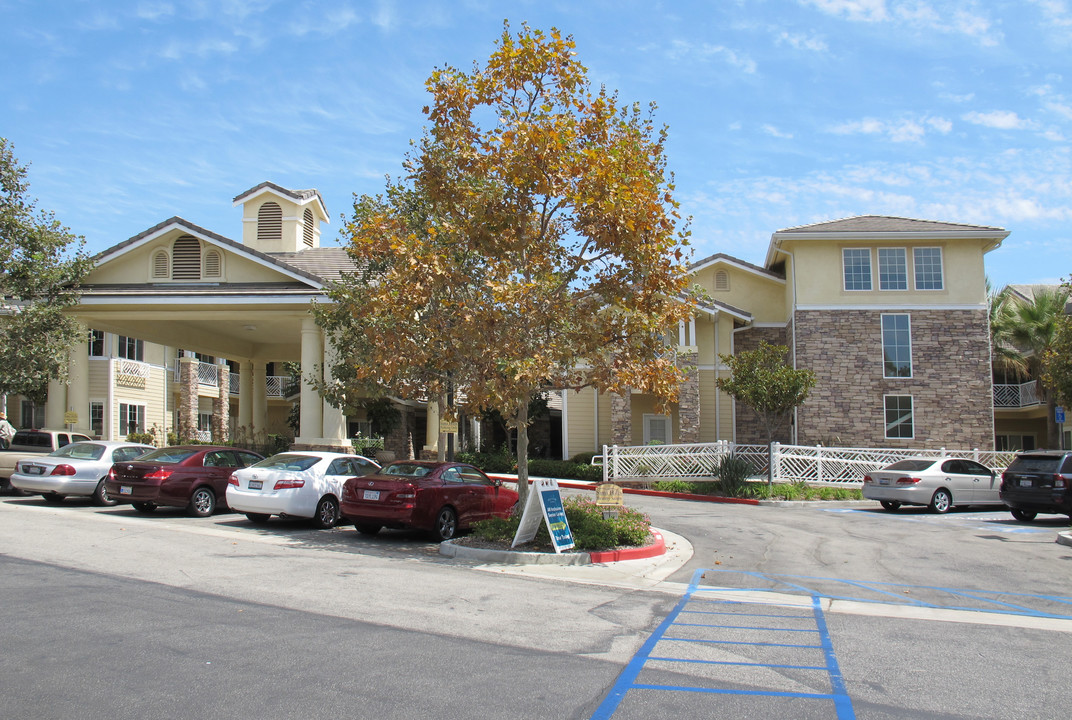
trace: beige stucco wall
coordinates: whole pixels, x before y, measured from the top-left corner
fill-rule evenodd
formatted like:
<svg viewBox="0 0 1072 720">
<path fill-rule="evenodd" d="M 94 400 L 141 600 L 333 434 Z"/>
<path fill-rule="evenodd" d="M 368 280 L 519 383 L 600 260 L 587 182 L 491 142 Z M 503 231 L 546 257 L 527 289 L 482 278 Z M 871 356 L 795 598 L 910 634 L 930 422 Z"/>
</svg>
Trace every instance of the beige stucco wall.
<svg viewBox="0 0 1072 720">
<path fill-rule="evenodd" d="M 714 300 L 747 310 L 757 322 L 785 321 L 788 316 L 788 311 L 785 300 L 785 283 L 780 280 L 724 262 L 717 262 L 700 270 L 695 275 L 695 282 L 706 290 Z M 729 274 L 729 290 L 715 290 L 715 273 L 723 269 Z"/>
</svg>

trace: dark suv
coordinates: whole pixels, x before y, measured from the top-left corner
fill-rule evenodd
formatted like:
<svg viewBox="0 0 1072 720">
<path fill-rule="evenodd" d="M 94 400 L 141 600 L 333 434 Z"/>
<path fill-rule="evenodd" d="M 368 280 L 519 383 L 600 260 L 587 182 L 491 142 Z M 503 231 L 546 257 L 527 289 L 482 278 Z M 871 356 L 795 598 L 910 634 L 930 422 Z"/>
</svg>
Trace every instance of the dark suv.
<svg viewBox="0 0 1072 720">
<path fill-rule="evenodd" d="M 1072 452 L 1037 450 L 1019 453 L 1003 473 L 1000 489 L 1000 498 L 1010 509 L 1013 516 L 1020 521 L 1032 521 L 1039 512 L 1072 515 Z"/>
</svg>

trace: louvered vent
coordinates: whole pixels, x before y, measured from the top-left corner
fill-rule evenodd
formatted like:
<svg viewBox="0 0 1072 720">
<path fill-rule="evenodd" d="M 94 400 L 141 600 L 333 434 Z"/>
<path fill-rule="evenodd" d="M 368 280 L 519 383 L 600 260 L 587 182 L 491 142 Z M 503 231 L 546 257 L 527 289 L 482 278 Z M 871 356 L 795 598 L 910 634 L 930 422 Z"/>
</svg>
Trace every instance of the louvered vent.
<svg viewBox="0 0 1072 720">
<path fill-rule="evenodd" d="M 153 255 L 152 272 L 152 277 L 155 279 L 159 278 L 164 279 L 169 278 L 169 263 L 167 251 L 161 250 Z"/>
<path fill-rule="evenodd" d="M 730 289 L 729 274 L 725 271 L 718 271 L 715 275 L 715 290 L 723 291 L 727 291 Z"/>
<path fill-rule="evenodd" d="M 221 274 L 221 258 L 220 253 L 214 250 L 210 250 L 205 254 L 204 267 L 204 274 L 206 278 L 218 278 Z"/>
<path fill-rule="evenodd" d="M 266 202 L 260 208 L 258 212 L 258 219 L 257 240 L 278 240 L 282 238 L 282 211 L 280 206 L 274 202 Z"/>
<path fill-rule="evenodd" d="M 303 238 L 305 246 L 313 247 L 314 239 L 313 215 L 310 209 L 305 209 L 303 216 Z"/>
<path fill-rule="evenodd" d="M 201 257 L 199 240 L 189 235 L 178 238 L 175 242 L 173 248 L 173 260 L 172 279 L 177 280 L 199 280 L 201 276 Z"/>
</svg>

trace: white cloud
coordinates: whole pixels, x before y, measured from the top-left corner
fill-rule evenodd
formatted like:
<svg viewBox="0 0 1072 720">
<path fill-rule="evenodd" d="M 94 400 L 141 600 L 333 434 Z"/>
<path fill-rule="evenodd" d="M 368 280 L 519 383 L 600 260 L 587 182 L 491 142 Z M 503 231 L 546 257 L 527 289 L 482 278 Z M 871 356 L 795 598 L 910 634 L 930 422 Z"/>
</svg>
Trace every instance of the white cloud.
<svg viewBox="0 0 1072 720">
<path fill-rule="evenodd" d="M 1013 111 L 997 110 L 983 113 L 977 111 L 967 112 L 961 118 L 970 123 L 987 127 L 1004 130 L 1023 129 L 1028 128 L 1028 123 L 1019 117 L 1017 113 Z"/>
<path fill-rule="evenodd" d="M 1047 23 L 1051 27 L 1066 28 L 1072 28 L 1072 9 L 1066 0 L 1028 0 L 1039 7 Z"/>
<path fill-rule="evenodd" d="M 706 61 L 712 58 L 719 58 L 727 64 L 741 70 L 747 74 L 754 74 L 757 69 L 756 63 L 749 57 L 725 46 L 703 43 L 698 45 L 682 40 L 673 40 L 667 53 L 671 60 L 679 60 Z"/>
<path fill-rule="evenodd" d="M 961 34 L 975 39 L 984 46 L 997 45 L 1003 38 L 1002 33 L 994 29 L 994 24 L 987 16 L 962 7 L 950 9 L 937 7 L 935 3 L 923 0 L 878 0 L 797 0 L 803 4 L 812 6 L 822 12 L 854 22 L 890 22 L 935 32 Z"/>
<path fill-rule="evenodd" d="M 791 139 L 795 136 L 792 133 L 779 130 L 779 129 L 772 125 L 768 124 L 764 124 L 762 127 L 763 131 L 769 135 L 781 139 Z"/>
<path fill-rule="evenodd" d="M 174 7 L 170 2 L 158 1 L 149 1 L 139 3 L 135 11 L 136 16 L 142 19 L 154 21 L 174 15 L 175 11 Z"/>
<path fill-rule="evenodd" d="M 796 49 L 817 52 L 824 52 L 828 50 L 828 46 L 826 42 L 819 37 L 797 33 L 792 33 L 785 31 L 781 31 L 776 35 L 775 40 L 776 44 L 786 44 Z"/>
<path fill-rule="evenodd" d="M 939 117 L 905 118 L 890 121 L 870 117 L 838 124 L 828 129 L 831 133 L 842 135 L 885 135 L 891 142 L 922 142 L 928 130 L 944 134 L 950 132 L 952 128 L 952 122 L 947 119 Z"/>
<path fill-rule="evenodd" d="M 888 16 L 885 0 L 803 0 L 804 4 L 814 6 L 822 12 L 833 15 L 844 16 L 853 21 L 873 22 L 886 20 Z"/>
<path fill-rule="evenodd" d="M 239 50 L 233 42 L 217 39 L 207 39 L 196 43 L 187 41 L 173 40 L 166 44 L 159 52 L 160 56 L 170 60 L 179 60 L 185 57 L 195 56 L 201 59 L 215 55 L 229 55 Z"/>
</svg>

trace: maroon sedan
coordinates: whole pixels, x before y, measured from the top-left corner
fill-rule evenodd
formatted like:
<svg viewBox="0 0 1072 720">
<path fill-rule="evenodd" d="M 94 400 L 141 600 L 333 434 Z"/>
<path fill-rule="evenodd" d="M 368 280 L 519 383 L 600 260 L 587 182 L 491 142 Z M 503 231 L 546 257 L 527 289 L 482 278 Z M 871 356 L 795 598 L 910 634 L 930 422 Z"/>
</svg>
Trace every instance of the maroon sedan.
<svg viewBox="0 0 1072 720">
<path fill-rule="evenodd" d="M 129 503 L 140 512 L 151 513 L 159 506 L 186 507 L 190 516 L 206 517 L 214 513 L 218 503 L 226 503 L 226 489 L 231 471 L 249 466 L 263 459 L 260 454 L 246 450 L 228 447 L 193 445 L 162 448 L 143 455 L 135 461 L 116 463 L 112 467 L 105 485 L 110 496 L 121 503 Z"/>
<path fill-rule="evenodd" d="M 375 474 L 347 479 L 344 484 L 339 514 L 353 522 L 361 534 L 374 535 L 382 528 L 413 528 L 429 531 L 437 541 L 449 540 L 460 530 L 469 528 L 476 522 L 494 517 L 505 518 L 510 516 L 519 497 L 516 491 L 502 486 L 501 481 L 492 479 L 473 466 L 454 462 L 401 461 L 387 465 Z"/>
</svg>

